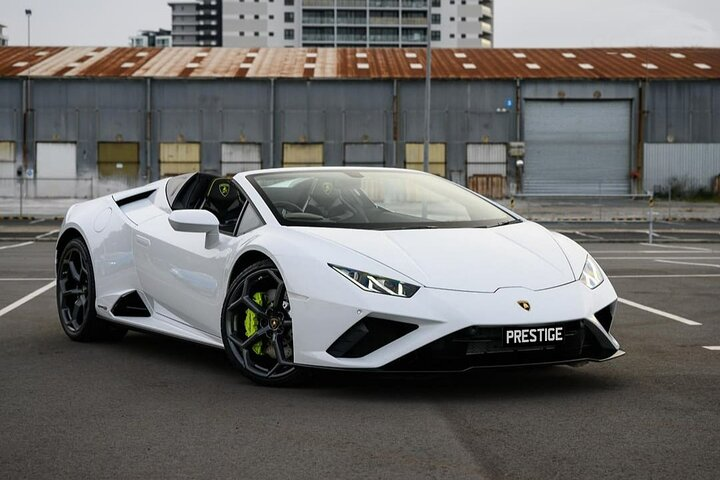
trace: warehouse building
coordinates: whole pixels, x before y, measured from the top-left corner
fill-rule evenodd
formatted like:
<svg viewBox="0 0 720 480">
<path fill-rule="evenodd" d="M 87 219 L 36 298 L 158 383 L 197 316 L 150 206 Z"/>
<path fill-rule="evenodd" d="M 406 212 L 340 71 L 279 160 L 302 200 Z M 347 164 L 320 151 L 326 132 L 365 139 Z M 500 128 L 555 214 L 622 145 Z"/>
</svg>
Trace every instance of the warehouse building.
<svg viewBox="0 0 720 480">
<path fill-rule="evenodd" d="M 61 178 L 94 178 L 95 195 L 108 190 L 197 169 L 224 175 L 255 168 L 307 165 L 366 165 L 422 169 L 425 50 L 415 49 L 66 48 L 7 47 L 0 51 L 0 177 L 13 177 L 19 172 L 37 182 Z M 673 181 L 684 181 L 688 188 L 709 189 L 713 178 L 720 173 L 720 49 L 438 49 L 433 51 L 433 72 L 430 171 L 484 192 L 622 194 L 663 188 Z"/>
</svg>

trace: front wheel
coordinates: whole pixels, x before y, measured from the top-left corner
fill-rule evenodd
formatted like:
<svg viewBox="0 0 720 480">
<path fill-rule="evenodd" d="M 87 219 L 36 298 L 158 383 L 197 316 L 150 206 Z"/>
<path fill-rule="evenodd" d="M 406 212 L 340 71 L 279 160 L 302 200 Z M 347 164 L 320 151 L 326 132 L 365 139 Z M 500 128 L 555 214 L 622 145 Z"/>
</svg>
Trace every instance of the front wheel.
<svg viewBox="0 0 720 480">
<path fill-rule="evenodd" d="M 255 263 L 240 273 L 230 285 L 223 309 L 222 320 L 222 337 L 225 349 L 232 364 L 241 370 L 244 375 L 259 384 L 273 386 L 286 386 L 298 383 L 305 375 L 305 371 L 295 366 L 293 362 L 294 354 L 293 348 L 292 323 L 289 301 L 285 284 L 276 266 L 269 259 Z"/>
<path fill-rule="evenodd" d="M 116 341 L 124 337 L 127 332 L 126 328 L 109 323 L 97 317 L 94 305 L 95 301 L 95 294 L 94 275 L 88 250 L 82 239 L 76 238 L 67 243 L 60 254 L 57 269 L 57 278 L 56 289 L 58 313 L 63 330 L 70 339 L 84 342 L 98 340 Z"/>
</svg>

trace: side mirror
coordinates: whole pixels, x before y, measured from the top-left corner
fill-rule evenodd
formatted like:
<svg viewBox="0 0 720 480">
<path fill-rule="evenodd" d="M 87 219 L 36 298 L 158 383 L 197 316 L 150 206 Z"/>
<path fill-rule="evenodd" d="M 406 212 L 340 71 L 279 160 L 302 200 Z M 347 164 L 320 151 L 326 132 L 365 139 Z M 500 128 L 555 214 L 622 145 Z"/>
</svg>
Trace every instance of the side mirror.
<svg viewBox="0 0 720 480">
<path fill-rule="evenodd" d="M 205 248 L 208 249 L 215 247 L 219 242 L 219 222 L 215 215 L 206 210 L 192 209 L 173 211 L 169 217 L 169 223 L 174 230 L 181 232 L 185 232 L 206 233 L 205 244 Z"/>
</svg>

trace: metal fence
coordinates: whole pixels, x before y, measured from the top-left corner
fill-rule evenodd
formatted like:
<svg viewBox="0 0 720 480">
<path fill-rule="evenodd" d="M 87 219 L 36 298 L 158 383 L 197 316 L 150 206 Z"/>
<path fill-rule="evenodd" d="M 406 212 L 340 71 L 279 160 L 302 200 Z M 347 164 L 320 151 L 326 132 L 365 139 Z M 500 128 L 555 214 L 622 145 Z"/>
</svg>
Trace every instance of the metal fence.
<svg viewBox="0 0 720 480">
<path fill-rule="evenodd" d="M 0 213 L 24 216 L 27 212 L 27 208 L 30 204 L 34 213 L 57 214 L 65 208 L 76 201 L 80 201 L 95 198 L 97 188 L 96 181 L 93 177 L 81 178 L 32 178 L 21 177 L 17 178 L 0 178 Z"/>
<path fill-rule="evenodd" d="M 647 225 L 648 237 L 648 242 L 652 244 L 653 234 L 653 224 L 661 214 L 655 207 L 655 199 L 652 192 L 645 193 L 617 195 L 611 194 L 595 195 L 573 194 L 516 194 L 503 203 L 518 214 L 530 220 L 546 223 L 589 223 L 636 222 Z"/>
</svg>

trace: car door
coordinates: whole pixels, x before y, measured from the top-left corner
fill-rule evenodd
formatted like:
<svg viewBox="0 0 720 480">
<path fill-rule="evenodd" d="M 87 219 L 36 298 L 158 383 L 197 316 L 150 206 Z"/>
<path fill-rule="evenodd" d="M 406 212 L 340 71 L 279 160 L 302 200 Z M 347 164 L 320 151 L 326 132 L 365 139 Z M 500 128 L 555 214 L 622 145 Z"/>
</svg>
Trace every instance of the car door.
<svg viewBox="0 0 720 480">
<path fill-rule="evenodd" d="M 229 227 L 233 220 L 222 211 L 215 214 L 221 216 L 220 222 L 227 227 L 221 230 L 219 242 L 211 248 L 205 248 L 205 234 L 174 231 L 166 214 L 138 225 L 134 235 L 133 247 L 136 259 L 139 279 L 144 292 L 153 302 L 154 313 L 184 323 L 212 335 L 220 336 L 220 313 L 224 299 L 227 266 L 242 239 L 234 235 L 236 226 Z M 230 191 L 231 195 L 240 194 L 241 204 L 230 217 L 235 216 L 235 224 L 248 202 L 235 182 L 227 179 L 218 179 L 211 187 Z M 206 204 L 203 208 L 211 211 L 219 209 L 215 206 Z"/>
</svg>

